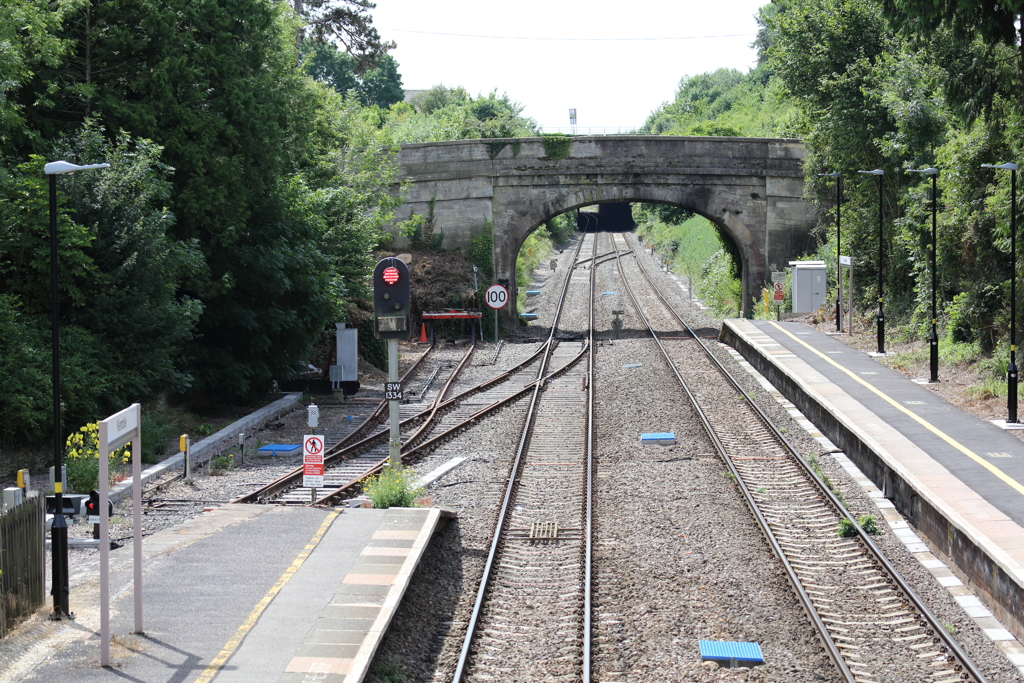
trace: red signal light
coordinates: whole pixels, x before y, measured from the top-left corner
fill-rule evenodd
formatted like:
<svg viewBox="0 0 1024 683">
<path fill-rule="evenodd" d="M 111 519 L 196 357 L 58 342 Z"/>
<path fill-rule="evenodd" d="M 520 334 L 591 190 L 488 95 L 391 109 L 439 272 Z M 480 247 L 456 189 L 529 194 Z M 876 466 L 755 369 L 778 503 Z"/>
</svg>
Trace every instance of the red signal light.
<svg viewBox="0 0 1024 683">
<path fill-rule="evenodd" d="M 394 267 L 389 267 L 383 270 L 382 275 L 383 280 L 389 285 L 393 285 L 399 280 L 400 274 L 398 269 Z"/>
</svg>

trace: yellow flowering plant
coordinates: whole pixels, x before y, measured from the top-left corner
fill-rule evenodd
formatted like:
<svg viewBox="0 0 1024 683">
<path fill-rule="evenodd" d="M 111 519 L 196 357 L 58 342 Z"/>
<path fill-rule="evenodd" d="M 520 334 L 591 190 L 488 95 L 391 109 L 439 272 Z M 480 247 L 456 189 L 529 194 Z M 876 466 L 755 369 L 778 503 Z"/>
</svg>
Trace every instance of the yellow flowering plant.
<svg viewBox="0 0 1024 683">
<path fill-rule="evenodd" d="M 99 448 L 98 423 L 88 423 L 67 437 L 64 462 L 67 468 L 67 486 L 69 492 L 85 493 L 98 488 L 99 466 Z M 130 443 L 109 453 L 108 460 L 109 483 L 113 484 L 126 478 L 131 452 Z"/>
</svg>

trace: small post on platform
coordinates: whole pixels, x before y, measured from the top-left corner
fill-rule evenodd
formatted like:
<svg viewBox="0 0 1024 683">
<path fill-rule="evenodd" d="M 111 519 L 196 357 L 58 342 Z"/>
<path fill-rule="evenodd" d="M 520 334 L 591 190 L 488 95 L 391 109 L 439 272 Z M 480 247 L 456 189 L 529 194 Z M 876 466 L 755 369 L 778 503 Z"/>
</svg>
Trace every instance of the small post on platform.
<svg viewBox="0 0 1024 683">
<path fill-rule="evenodd" d="M 1005 423 L 1014 424 L 1019 423 L 1017 407 L 1018 371 L 1016 365 L 1016 285 L 1017 275 L 1016 252 L 1016 176 L 1019 166 L 1015 163 L 1006 163 L 998 165 L 982 164 L 982 167 L 1011 171 L 1010 233 L 1011 268 L 1010 279 L 1011 290 L 1010 297 L 1010 323 L 1009 334 L 1010 356 L 1006 374 L 1008 391 L 1007 404 L 1008 417 Z"/>
<path fill-rule="evenodd" d="M 400 453 L 401 445 L 399 425 L 399 401 L 392 399 L 389 403 L 390 429 L 389 452 L 389 466 L 393 469 L 398 469 L 402 466 Z M 388 339 L 389 367 L 389 383 L 399 383 L 398 352 L 397 339 Z"/>
<path fill-rule="evenodd" d="M 884 275 L 883 264 L 884 257 L 883 242 L 883 181 L 884 171 L 880 169 L 876 169 L 869 171 L 859 171 L 857 173 L 873 175 L 877 177 L 878 197 L 878 280 L 877 285 L 878 295 L 877 330 L 877 355 L 885 355 L 884 342 L 884 312 L 883 279 Z"/>
</svg>

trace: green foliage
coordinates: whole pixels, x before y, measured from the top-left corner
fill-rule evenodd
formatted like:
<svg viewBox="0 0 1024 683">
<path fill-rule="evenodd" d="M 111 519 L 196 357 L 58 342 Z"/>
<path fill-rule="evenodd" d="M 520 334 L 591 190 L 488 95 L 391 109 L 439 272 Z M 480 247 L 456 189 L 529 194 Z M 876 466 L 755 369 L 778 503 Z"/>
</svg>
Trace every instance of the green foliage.
<svg viewBox="0 0 1024 683">
<path fill-rule="evenodd" d="M 545 222 L 544 226 L 548 233 L 554 245 L 564 245 L 568 243 L 574 235 L 576 228 L 576 212 L 572 212 L 557 216 Z"/>
<path fill-rule="evenodd" d="M 878 535 L 882 533 L 878 525 L 877 520 L 875 516 L 869 514 L 858 517 L 857 522 L 864 532 L 870 535 Z"/>
<path fill-rule="evenodd" d="M 391 659 L 387 659 L 374 664 L 373 669 L 373 674 L 377 676 L 387 683 L 405 683 L 406 677 L 405 669 L 398 661 Z"/>
<path fill-rule="evenodd" d="M 571 148 L 571 137 L 563 134 L 546 134 L 542 136 L 542 143 L 546 157 L 552 160 L 561 160 L 569 157 Z"/>
<path fill-rule="evenodd" d="M 517 156 L 520 143 L 514 138 L 531 136 L 537 133 L 536 121 L 522 116 L 523 106 L 504 95 L 499 97 L 494 90 L 486 96 L 471 97 L 463 88 L 454 88 L 438 85 L 413 97 L 410 103 L 403 102 L 393 105 L 386 115 L 384 125 L 392 131 L 396 141 L 404 143 L 462 139 L 495 139 L 496 143 L 488 148 L 488 153 L 497 156 L 506 142 L 512 146 L 513 157 Z"/>
<path fill-rule="evenodd" d="M 376 337 L 374 332 L 373 317 L 367 317 L 360 320 L 357 326 L 359 351 L 364 360 L 380 370 L 388 370 L 388 359 L 387 342 Z"/>
<path fill-rule="evenodd" d="M 478 229 L 473 231 L 471 238 L 468 256 L 470 261 L 478 267 L 478 285 L 481 289 L 485 289 L 493 283 L 494 276 L 493 261 L 493 222 L 485 219 L 482 226 Z"/>
<path fill-rule="evenodd" d="M 839 537 L 848 538 L 858 536 L 857 531 L 856 524 L 853 520 L 844 517 L 838 522 L 837 534 Z"/>
<path fill-rule="evenodd" d="M 872 515 L 864 515 L 857 518 L 856 524 L 852 519 L 844 518 L 839 521 L 836 535 L 846 538 L 858 536 L 857 527 L 859 525 L 863 532 L 872 535 L 879 535 L 881 532 L 877 524 L 877 519 Z"/>
<path fill-rule="evenodd" d="M 233 462 L 234 454 L 219 454 L 210 458 L 209 471 L 210 476 L 220 476 L 225 474 L 233 468 L 234 460 Z"/>
<path fill-rule="evenodd" d="M 90 423 L 71 433 L 66 441 L 64 461 L 67 468 L 68 492 L 86 493 L 99 488 L 99 427 L 97 423 Z M 124 478 L 130 462 L 131 454 L 131 445 L 129 444 L 108 453 L 108 483 L 114 483 Z"/>
<path fill-rule="evenodd" d="M 634 217 L 638 224 L 637 231 L 647 244 L 654 246 L 655 250 L 669 261 L 669 266 L 673 271 L 690 277 L 697 295 L 719 315 L 736 315 L 741 306 L 741 283 L 739 279 L 739 257 L 735 245 L 712 223 L 681 208 L 645 204 L 634 207 Z"/>
<path fill-rule="evenodd" d="M 359 63 L 357 59 L 331 43 L 316 43 L 307 40 L 300 48 L 303 69 L 307 74 L 331 87 L 343 96 L 354 90 L 363 106 L 374 106 L 386 109 L 404 99 L 404 92 L 397 62 L 389 55 L 382 56 L 377 62 L 377 66 L 360 74 L 355 73 Z"/>
<path fill-rule="evenodd" d="M 397 468 L 385 467 L 377 476 L 368 478 L 363 485 L 364 490 L 369 498 L 374 509 L 381 509 L 395 507 L 417 507 L 417 501 L 424 495 L 424 488 L 413 486 L 417 479 L 415 472 L 412 468 L 405 467 Z"/>
<path fill-rule="evenodd" d="M 527 297 L 526 292 L 528 283 L 532 280 L 532 271 L 539 266 L 541 262 L 549 256 L 552 248 L 552 238 L 543 224 L 527 236 L 519 250 L 516 262 L 516 280 L 518 284 L 519 295 L 517 299 L 517 310 L 522 313 Z"/>
<path fill-rule="evenodd" d="M 795 109 L 792 101 L 787 98 L 780 82 L 765 68 L 758 68 L 745 75 L 734 69 L 723 69 L 682 79 L 673 102 L 662 105 L 650 115 L 640 131 L 645 134 L 781 137 L 791 136 L 793 132 Z"/>
</svg>

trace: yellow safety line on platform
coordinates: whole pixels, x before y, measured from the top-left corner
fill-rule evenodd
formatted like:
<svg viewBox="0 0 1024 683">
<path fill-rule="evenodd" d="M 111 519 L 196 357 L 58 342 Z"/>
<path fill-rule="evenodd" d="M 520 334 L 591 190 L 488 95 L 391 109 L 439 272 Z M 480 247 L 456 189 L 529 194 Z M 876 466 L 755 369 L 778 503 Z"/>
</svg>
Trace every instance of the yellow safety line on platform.
<svg viewBox="0 0 1024 683">
<path fill-rule="evenodd" d="M 231 638 L 194 683 L 209 683 L 233 654 L 249 631 L 253 628 L 263 612 L 290 579 L 294 576 L 305 561 L 323 538 L 334 520 L 340 513 L 340 509 L 334 509 L 324 520 L 315 534 L 291 564 L 250 613 Z"/>
<path fill-rule="evenodd" d="M 937 436 L 991 472 L 1018 492 L 1024 496 L 1024 486 L 995 466 L 939 429 L 923 418 L 906 408 L 874 386 L 854 374 L 851 370 L 847 369 L 783 328 L 777 323 L 773 321 L 768 322 L 788 336 L 838 369 L 842 371 L 896 408 L 910 417 Z"/>
</svg>

